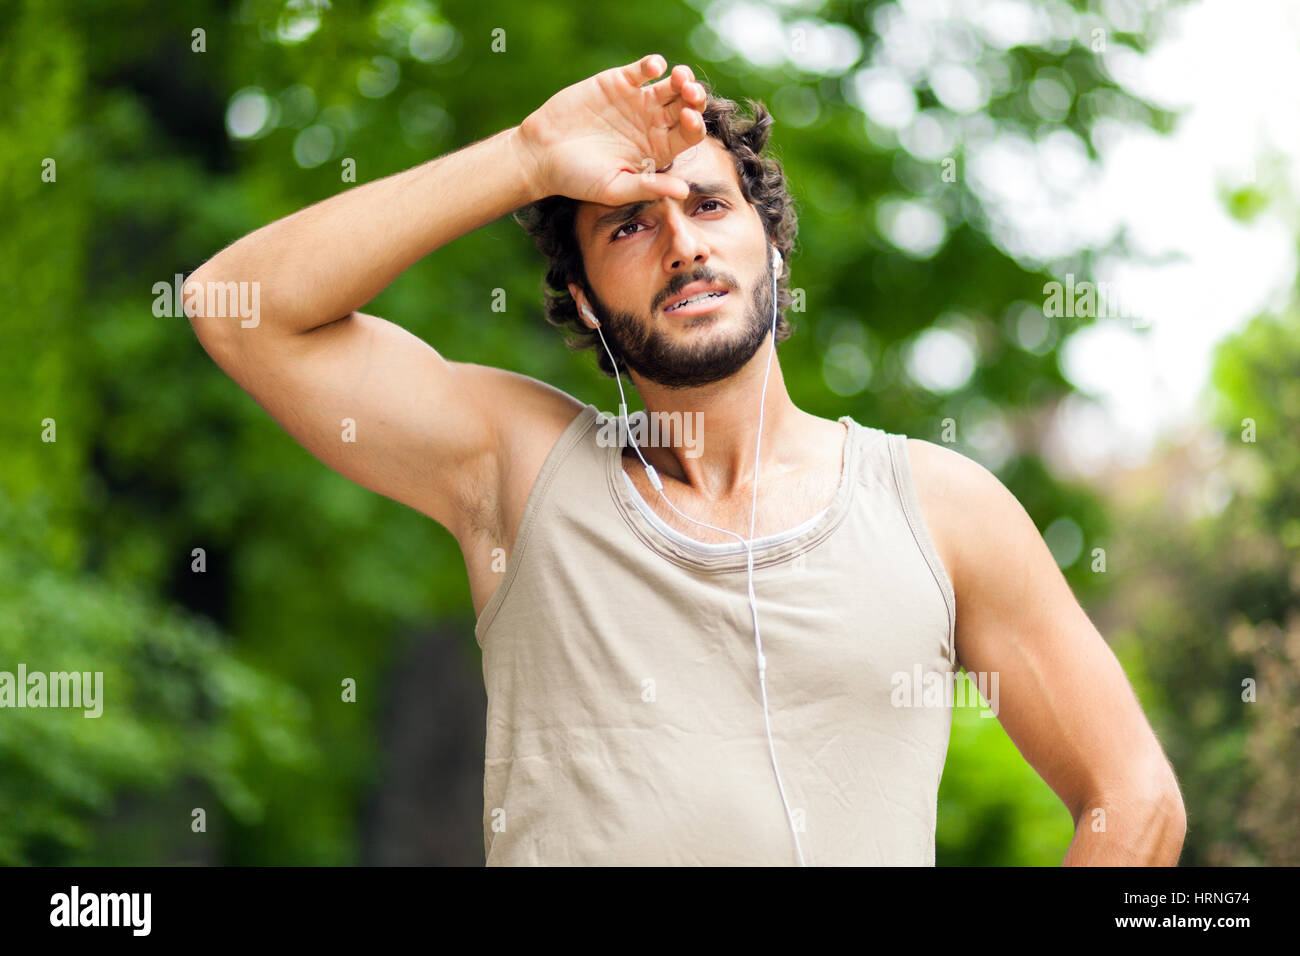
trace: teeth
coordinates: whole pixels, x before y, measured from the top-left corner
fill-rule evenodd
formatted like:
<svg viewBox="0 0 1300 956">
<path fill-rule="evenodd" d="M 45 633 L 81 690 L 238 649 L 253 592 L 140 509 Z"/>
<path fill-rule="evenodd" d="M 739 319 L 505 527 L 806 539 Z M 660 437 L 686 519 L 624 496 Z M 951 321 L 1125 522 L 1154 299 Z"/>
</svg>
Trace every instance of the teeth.
<svg viewBox="0 0 1300 956">
<path fill-rule="evenodd" d="M 673 311 L 686 306 L 690 305 L 708 298 L 720 296 L 726 293 L 717 291 L 697 294 L 692 296 L 687 299 L 675 304 L 665 311 Z"/>
</svg>

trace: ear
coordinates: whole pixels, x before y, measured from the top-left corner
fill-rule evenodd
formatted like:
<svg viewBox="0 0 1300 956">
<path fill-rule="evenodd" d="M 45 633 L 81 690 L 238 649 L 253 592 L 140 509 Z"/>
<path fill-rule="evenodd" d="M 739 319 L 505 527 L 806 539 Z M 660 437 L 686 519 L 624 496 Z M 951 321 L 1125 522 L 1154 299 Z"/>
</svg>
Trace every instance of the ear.
<svg viewBox="0 0 1300 956">
<path fill-rule="evenodd" d="M 580 287 L 573 283 L 569 283 L 568 287 L 571 296 L 574 300 L 582 320 L 590 329 L 595 330 L 598 326 L 592 323 L 584 313 L 584 305 L 589 309 L 589 305 L 582 294 Z"/>
</svg>

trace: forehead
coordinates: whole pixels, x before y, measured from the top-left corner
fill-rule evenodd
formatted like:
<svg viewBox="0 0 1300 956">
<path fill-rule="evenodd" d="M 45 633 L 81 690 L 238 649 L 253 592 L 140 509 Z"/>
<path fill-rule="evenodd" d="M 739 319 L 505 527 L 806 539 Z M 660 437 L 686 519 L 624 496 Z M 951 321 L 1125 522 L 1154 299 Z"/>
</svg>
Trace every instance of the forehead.
<svg viewBox="0 0 1300 956">
<path fill-rule="evenodd" d="M 737 198 L 744 198 L 738 175 L 730 153 L 718 140 L 711 136 L 705 138 L 702 142 L 684 151 L 674 158 L 669 169 L 665 171 L 686 182 L 694 189 L 695 185 L 712 187 L 725 184 L 726 188 Z M 609 214 L 630 212 L 636 204 L 613 206 L 587 202 L 579 202 L 575 216 L 575 227 L 579 237 L 587 237 L 593 229 L 597 220 Z"/>
</svg>

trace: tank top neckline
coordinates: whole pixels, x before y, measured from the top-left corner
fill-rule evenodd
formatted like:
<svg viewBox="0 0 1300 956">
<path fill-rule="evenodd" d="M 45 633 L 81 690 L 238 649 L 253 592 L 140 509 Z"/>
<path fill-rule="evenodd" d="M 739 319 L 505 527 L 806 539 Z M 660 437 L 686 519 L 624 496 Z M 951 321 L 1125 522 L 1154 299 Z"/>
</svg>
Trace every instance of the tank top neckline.
<svg viewBox="0 0 1300 956">
<path fill-rule="evenodd" d="M 658 515 L 648 516 L 642 511 L 649 505 L 631 483 L 622 465 L 623 446 L 613 441 L 604 448 L 607 481 L 612 501 L 622 518 L 645 545 L 666 559 L 683 567 L 706 573 L 724 573 L 747 570 L 748 565 L 747 548 L 730 538 L 731 549 L 719 551 L 713 543 L 699 541 L 671 528 Z M 847 414 L 836 420 L 846 428 L 839 483 L 832 501 L 818 513 L 791 528 L 755 539 L 753 547 L 753 559 L 755 569 L 789 562 L 816 547 L 840 525 L 851 509 L 859 448 L 859 428 Z M 597 428 L 612 416 L 597 411 L 595 422 Z M 725 547 L 729 542 L 716 542 Z"/>
</svg>

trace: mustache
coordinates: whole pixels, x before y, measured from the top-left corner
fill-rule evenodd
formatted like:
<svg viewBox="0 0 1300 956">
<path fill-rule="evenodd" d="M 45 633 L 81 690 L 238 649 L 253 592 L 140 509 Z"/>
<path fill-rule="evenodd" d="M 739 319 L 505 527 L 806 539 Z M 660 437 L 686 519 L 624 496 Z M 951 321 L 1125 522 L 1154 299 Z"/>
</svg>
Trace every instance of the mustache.
<svg viewBox="0 0 1300 956">
<path fill-rule="evenodd" d="M 677 295 L 686 287 L 692 283 L 703 282 L 724 287 L 728 291 L 735 291 L 739 285 L 734 281 L 706 268 L 702 268 L 693 272 L 689 275 L 681 274 L 675 277 L 669 284 L 656 298 L 652 305 L 651 312 L 657 311 L 664 302 Z"/>
</svg>

